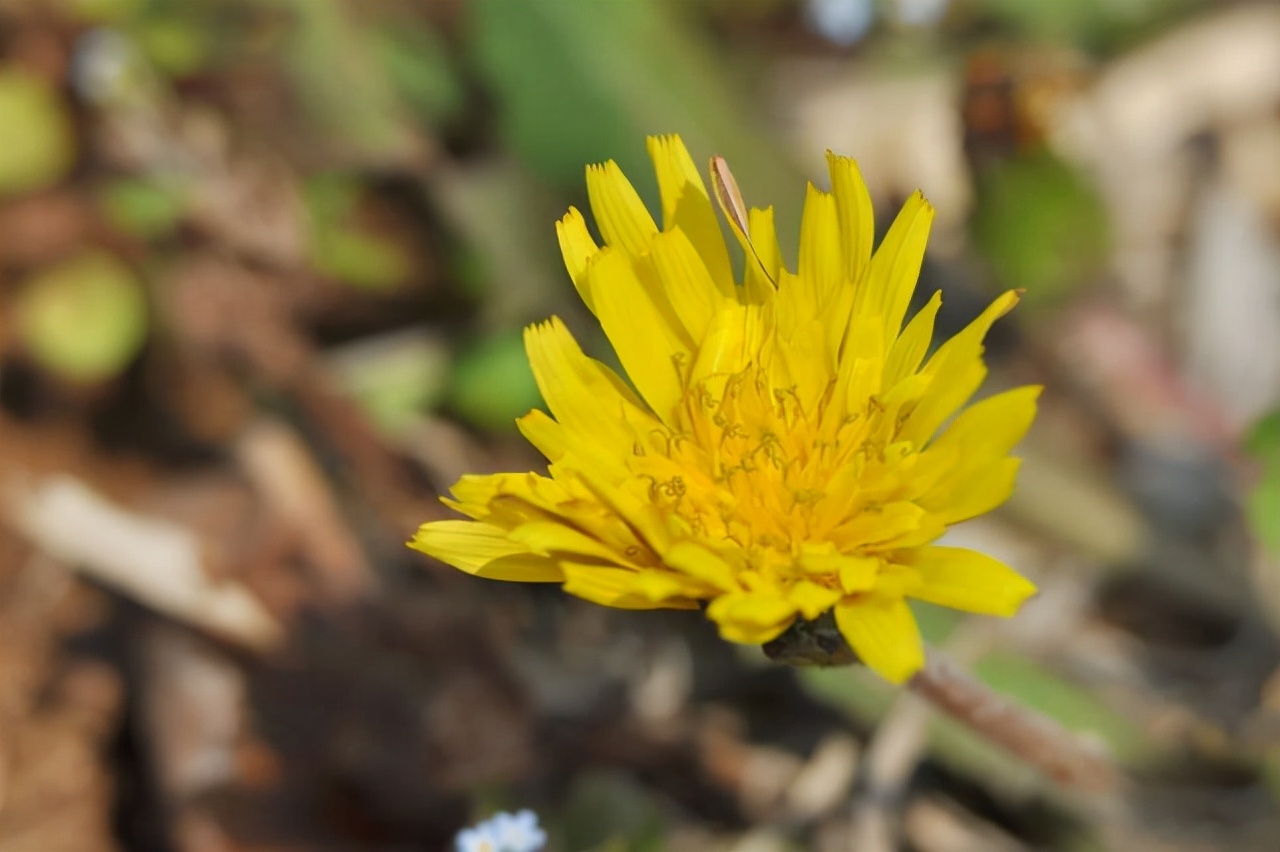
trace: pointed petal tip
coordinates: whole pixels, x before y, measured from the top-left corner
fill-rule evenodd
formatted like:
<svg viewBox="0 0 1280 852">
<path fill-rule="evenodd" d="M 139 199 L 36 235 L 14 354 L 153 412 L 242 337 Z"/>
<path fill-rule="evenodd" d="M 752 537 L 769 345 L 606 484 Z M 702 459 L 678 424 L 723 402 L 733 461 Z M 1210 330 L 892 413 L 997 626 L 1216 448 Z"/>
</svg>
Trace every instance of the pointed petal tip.
<svg viewBox="0 0 1280 852">
<path fill-rule="evenodd" d="M 922 638 L 910 609 L 902 598 L 870 595 L 848 596 L 834 608 L 838 630 L 865 665 L 893 684 L 905 683 L 924 666 L 925 661 Z"/>
<path fill-rule="evenodd" d="M 586 219 L 582 212 L 575 206 L 570 206 L 562 217 L 557 220 L 555 225 L 557 236 L 562 242 L 569 236 L 586 233 L 589 237 Z"/>
<path fill-rule="evenodd" d="M 919 205 L 920 209 L 918 215 L 925 215 L 930 222 L 936 213 L 936 208 L 925 195 L 922 189 L 916 189 L 908 199 L 908 205 Z"/>
<path fill-rule="evenodd" d="M 825 152 L 825 159 L 827 163 L 829 172 L 838 168 L 850 168 L 859 181 L 865 188 L 865 181 L 862 176 L 861 170 L 857 159 L 851 156 L 838 153 L 828 148 Z"/>
<path fill-rule="evenodd" d="M 676 133 L 665 133 L 663 134 L 653 134 L 646 137 L 646 147 L 650 154 L 663 148 L 672 147 L 686 148 L 685 144 L 680 134 Z"/>
</svg>

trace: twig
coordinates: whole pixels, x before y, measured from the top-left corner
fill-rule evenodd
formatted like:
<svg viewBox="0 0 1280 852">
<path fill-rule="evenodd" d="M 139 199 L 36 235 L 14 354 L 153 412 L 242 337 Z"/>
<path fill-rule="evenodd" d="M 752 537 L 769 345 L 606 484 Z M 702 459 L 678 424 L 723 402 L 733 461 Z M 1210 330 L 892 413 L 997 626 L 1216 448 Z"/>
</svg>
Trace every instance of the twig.
<svg viewBox="0 0 1280 852">
<path fill-rule="evenodd" d="M 1060 784 L 1091 792 L 1102 792 L 1114 789 L 1120 785 L 1120 775 L 1101 749 L 1093 747 L 1046 716 L 1007 700 L 945 660 L 931 655 L 925 666 L 908 684 L 912 690 L 993 743 L 1036 767 Z"/>
<path fill-rule="evenodd" d="M 1060 784 L 1087 791 L 1098 792 L 1113 789 L 1119 785 L 1120 775 L 1102 751 L 1094 748 L 1044 715 L 1005 699 L 935 655 L 930 655 L 925 667 L 908 684 L 910 689 L 994 744 L 1035 766 Z M 848 665 L 859 661 L 842 637 L 829 613 L 813 621 L 797 622 L 784 634 L 764 646 L 765 653 L 775 661 L 798 666 Z"/>
</svg>

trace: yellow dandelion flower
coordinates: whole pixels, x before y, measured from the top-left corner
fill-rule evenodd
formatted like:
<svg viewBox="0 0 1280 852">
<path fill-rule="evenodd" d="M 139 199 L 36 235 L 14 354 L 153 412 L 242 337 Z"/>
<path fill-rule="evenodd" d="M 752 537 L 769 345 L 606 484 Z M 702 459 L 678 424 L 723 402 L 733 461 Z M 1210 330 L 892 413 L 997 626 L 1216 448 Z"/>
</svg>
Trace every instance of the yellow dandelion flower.
<svg viewBox="0 0 1280 852">
<path fill-rule="evenodd" d="M 759 644 L 775 639 L 794 622 L 833 611 L 838 629 L 862 661 L 890 681 L 903 682 L 924 664 L 921 641 L 907 597 L 994 616 L 1012 615 L 1035 587 L 989 555 L 933 544 L 948 526 L 989 511 L 1010 496 L 1019 462 L 1008 455 L 1033 420 L 1039 387 L 1023 387 L 989 397 L 961 411 L 985 377 L 982 340 L 993 323 L 1017 303 L 1016 292 L 1004 293 L 963 331 L 928 354 L 940 298 L 938 293 L 903 326 L 934 212 L 919 192 L 909 199 L 874 254 L 871 200 L 853 160 L 828 154 L 832 191 L 807 188 L 797 271 L 781 264 L 771 209 L 747 211 L 719 171 L 716 193 L 746 254 L 744 281 L 737 282 L 711 197 L 680 138 L 671 135 L 648 140 L 662 199 L 661 229 L 614 162 L 587 168 L 588 199 L 605 246 L 598 246 L 576 208 L 556 226 L 566 266 L 581 297 L 601 324 L 631 382 L 584 354 L 558 317 L 526 329 L 527 355 L 551 416 L 537 409 L 517 421 L 522 432 L 549 460 L 547 476 L 534 472 L 462 477 L 445 503 L 472 519 L 424 523 L 410 545 L 475 576 L 502 580 L 562 583 L 565 591 L 604 605 L 630 609 L 704 607 L 726 640 Z"/>
</svg>

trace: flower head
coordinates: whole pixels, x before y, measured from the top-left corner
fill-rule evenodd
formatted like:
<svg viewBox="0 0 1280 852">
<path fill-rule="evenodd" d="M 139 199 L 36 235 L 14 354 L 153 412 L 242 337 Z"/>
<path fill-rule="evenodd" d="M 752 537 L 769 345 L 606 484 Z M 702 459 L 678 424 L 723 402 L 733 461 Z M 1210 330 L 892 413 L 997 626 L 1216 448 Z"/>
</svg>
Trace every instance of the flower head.
<svg viewBox="0 0 1280 852">
<path fill-rule="evenodd" d="M 546 833 L 539 827 L 537 816 L 531 811 L 526 809 L 513 814 L 502 812 L 470 828 L 460 831 L 455 840 L 456 852 L 539 852 L 546 844 Z"/>
<path fill-rule="evenodd" d="M 580 295 L 601 324 L 631 382 L 584 354 L 558 317 L 526 329 L 526 352 L 551 416 L 537 409 L 517 421 L 522 432 L 549 460 L 547 476 L 532 472 L 462 477 L 445 502 L 473 520 L 427 522 L 410 545 L 470 573 L 493 579 L 562 583 L 564 590 L 597 603 L 620 608 L 705 608 L 725 638 L 750 644 L 772 641 L 796 621 L 833 611 L 838 629 L 862 661 L 891 681 L 904 681 L 924 664 L 920 638 L 906 597 L 981 613 L 1011 615 L 1035 588 L 1012 569 L 977 551 L 931 545 L 949 525 L 985 513 L 1009 497 L 1019 462 L 1007 455 L 1032 423 L 1039 388 L 1027 386 L 995 395 L 962 410 L 985 377 L 982 341 L 992 323 L 1017 303 L 1015 292 L 1004 293 L 964 330 L 929 353 L 940 297 L 937 293 L 904 325 L 934 211 L 918 192 L 909 199 L 874 254 L 872 202 L 853 160 L 828 154 L 832 191 L 807 188 L 796 271 L 781 261 L 770 208 L 745 210 L 730 177 L 713 163 L 715 193 L 746 256 L 744 279 L 737 281 L 710 195 L 678 136 L 648 140 L 663 203 L 660 229 L 614 162 L 587 168 L 589 199 L 604 246 L 598 246 L 574 208 L 556 226 L 566 266 Z"/>
</svg>

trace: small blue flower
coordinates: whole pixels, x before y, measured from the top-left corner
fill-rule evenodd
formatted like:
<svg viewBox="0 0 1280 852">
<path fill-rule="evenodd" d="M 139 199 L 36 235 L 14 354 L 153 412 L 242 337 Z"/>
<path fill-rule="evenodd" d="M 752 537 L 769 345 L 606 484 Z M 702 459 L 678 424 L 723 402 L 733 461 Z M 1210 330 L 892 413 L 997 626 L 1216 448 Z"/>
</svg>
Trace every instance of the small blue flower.
<svg viewBox="0 0 1280 852">
<path fill-rule="evenodd" d="M 546 843 L 546 833 L 539 827 L 536 814 L 526 809 L 513 814 L 501 812 L 474 826 L 460 831 L 455 840 L 457 852 L 539 852 Z"/>
</svg>

